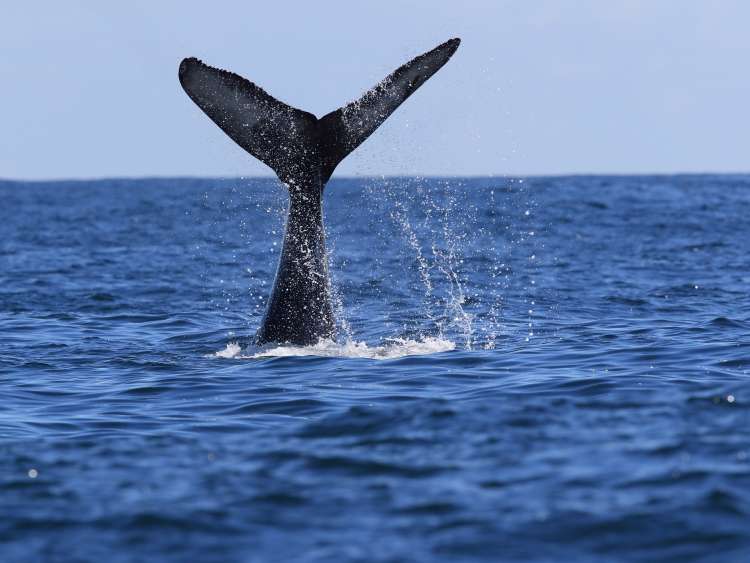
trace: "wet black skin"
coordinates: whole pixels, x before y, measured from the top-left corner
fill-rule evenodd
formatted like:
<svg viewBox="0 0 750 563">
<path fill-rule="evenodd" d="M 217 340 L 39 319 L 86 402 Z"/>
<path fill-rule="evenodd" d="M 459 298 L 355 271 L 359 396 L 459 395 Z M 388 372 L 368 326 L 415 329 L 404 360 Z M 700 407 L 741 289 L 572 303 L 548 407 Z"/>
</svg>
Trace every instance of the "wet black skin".
<svg viewBox="0 0 750 563">
<path fill-rule="evenodd" d="M 257 343 L 276 342 L 287 342 L 304 345 L 317 342 L 321 338 L 335 338 L 335 323 L 330 297 L 330 289 L 322 214 L 323 184 L 311 182 L 303 187 L 289 187 L 289 208 L 283 246 L 273 289 L 264 318 L 256 337 Z"/>
<path fill-rule="evenodd" d="M 358 99 L 320 118 L 276 100 L 260 88 L 237 74 L 211 67 L 194 58 L 183 59 L 179 71 L 179 79 L 186 93 L 217 125 L 245 150 L 272 168 L 289 191 L 289 205 L 283 245 L 273 289 L 263 321 L 256 335 L 256 343 L 287 343 L 299 345 L 313 344 L 324 338 L 335 339 L 335 322 L 331 301 L 322 212 L 322 199 L 325 186 L 338 163 L 364 141 L 407 98 L 446 63 L 458 47 L 460 40 L 452 39 L 406 63 Z"/>
</svg>

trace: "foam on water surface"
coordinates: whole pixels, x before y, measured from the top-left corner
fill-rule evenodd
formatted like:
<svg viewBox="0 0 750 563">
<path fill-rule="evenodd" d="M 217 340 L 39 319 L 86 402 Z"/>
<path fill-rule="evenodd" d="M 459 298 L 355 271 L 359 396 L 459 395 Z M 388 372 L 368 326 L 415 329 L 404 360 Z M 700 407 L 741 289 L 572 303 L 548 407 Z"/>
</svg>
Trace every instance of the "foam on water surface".
<svg viewBox="0 0 750 563">
<path fill-rule="evenodd" d="M 311 356 L 345 358 L 361 358 L 383 360 L 400 358 L 405 356 L 426 355 L 454 350 L 456 346 L 454 342 L 440 337 L 425 337 L 419 340 L 399 338 L 388 339 L 385 344 L 378 346 L 371 346 L 366 343 L 350 340 L 344 343 L 339 343 L 329 340 L 321 340 L 317 344 L 309 346 L 300 346 L 288 345 L 259 349 L 252 347 L 243 350 L 241 346 L 235 342 L 228 343 L 226 348 L 213 354 L 212 357 L 228 359 L 253 359 L 275 357 Z"/>
</svg>

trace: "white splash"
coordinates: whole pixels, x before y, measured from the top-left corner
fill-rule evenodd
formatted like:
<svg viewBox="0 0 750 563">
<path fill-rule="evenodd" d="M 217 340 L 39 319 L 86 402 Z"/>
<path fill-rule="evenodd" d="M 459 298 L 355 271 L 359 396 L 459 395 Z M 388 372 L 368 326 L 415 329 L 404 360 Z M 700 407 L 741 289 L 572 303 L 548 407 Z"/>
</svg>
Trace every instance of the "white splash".
<svg viewBox="0 0 750 563">
<path fill-rule="evenodd" d="M 222 358 L 233 358 L 238 356 L 241 352 L 241 347 L 237 343 L 229 342 L 224 350 L 219 351 L 212 355 L 213 357 Z"/>
<path fill-rule="evenodd" d="M 424 355 L 454 350 L 456 346 L 454 342 L 438 337 L 425 337 L 419 340 L 397 338 L 391 339 L 383 346 L 370 346 L 365 343 L 350 340 L 344 343 L 337 343 L 330 340 L 322 340 L 315 345 L 307 346 L 281 346 L 260 350 L 256 350 L 251 348 L 244 351 L 236 342 L 229 343 L 224 350 L 216 352 L 211 357 L 233 359 L 253 359 L 275 357 L 309 356 L 347 358 L 361 358 L 383 360 L 399 358 L 407 356 Z"/>
</svg>

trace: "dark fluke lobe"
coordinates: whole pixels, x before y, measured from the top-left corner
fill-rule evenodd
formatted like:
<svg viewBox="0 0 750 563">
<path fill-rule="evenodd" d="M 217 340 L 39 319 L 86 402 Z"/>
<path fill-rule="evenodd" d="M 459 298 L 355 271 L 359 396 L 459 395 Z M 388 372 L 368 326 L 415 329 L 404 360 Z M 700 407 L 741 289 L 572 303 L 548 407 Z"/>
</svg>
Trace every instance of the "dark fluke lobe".
<svg viewBox="0 0 750 563">
<path fill-rule="evenodd" d="M 305 345 L 316 343 L 320 338 L 335 338 L 335 325 L 331 304 L 322 214 L 322 196 L 324 187 L 337 165 L 376 130 L 394 110 L 446 63 L 458 47 L 461 40 L 454 38 L 415 58 L 399 68 L 358 99 L 319 119 L 311 113 L 292 107 L 272 97 L 261 88 L 237 74 L 209 66 L 195 58 L 183 59 L 179 69 L 179 80 L 189 97 L 238 145 L 273 169 L 290 191 L 290 203 L 283 247 L 273 290 L 263 322 L 256 336 L 258 343 L 275 342 Z"/>
</svg>

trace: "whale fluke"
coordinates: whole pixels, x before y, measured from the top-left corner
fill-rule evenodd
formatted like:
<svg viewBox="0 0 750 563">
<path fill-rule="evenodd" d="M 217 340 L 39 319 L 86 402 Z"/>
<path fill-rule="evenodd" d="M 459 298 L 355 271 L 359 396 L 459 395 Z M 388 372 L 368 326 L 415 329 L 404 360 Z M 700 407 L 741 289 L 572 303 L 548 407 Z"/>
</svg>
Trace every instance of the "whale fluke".
<svg viewBox="0 0 750 563">
<path fill-rule="evenodd" d="M 255 338 L 259 343 L 274 342 L 307 345 L 336 335 L 331 303 L 322 219 L 322 197 L 323 189 L 337 165 L 369 136 L 415 91 L 447 62 L 461 42 L 456 37 L 413 59 L 399 68 L 358 99 L 319 119 L 314 115 L 279 101 L 248 80 L 234 73 L 209 66 L 195 58 L 185 58 L 179 66 L 179 81 L 189 97 L 238 145 L 270 167 L 290 191 L 290 203 L 282 251 L 274 285 L 263 322 Z"/>
<path fill-rule="evenodd" d="M 326 115 L 319 120 L 324 159 L 324 181 L 327 181 L 335 168 L 341 161 L 364 141 L 413 93 L 448 61 L 460 44 L 460 39 L 454 38 L 404 64 L 358 99 Z"/>
<path fill-rule="evenodd" d="M 326 182 L 338 164 L 377 129 L 405 100 L 446 63 L 459 46 L 460 39 L 454 38 L 404 64 L 358 99 L 318 119 L 313 114 L 290 106 L 276 99 L 250 81 L 232 72 L 212 67 L 195 58 L 187 58 L 182 61 L 179 71 L 180 82 L 191 99 L 237 144 L 270 167 L 286 183 L 300 173 L 307 173 L 312 159 L 321 165 L 322 181 Z"/>
<path fill-rule="evenodd" d="M 283 182 L 303 171 L 306 153 L 316 136 L 317 118 L 312 114 L 292 107 L 274 98 L 248 80 L 234 73 L 209 66 L 194 57 L 182 60 L 179 71 L 179 78 L 182 86 L 191 99 L 231 138 L 241 147 L 274 170 Z"/>
</svg>

